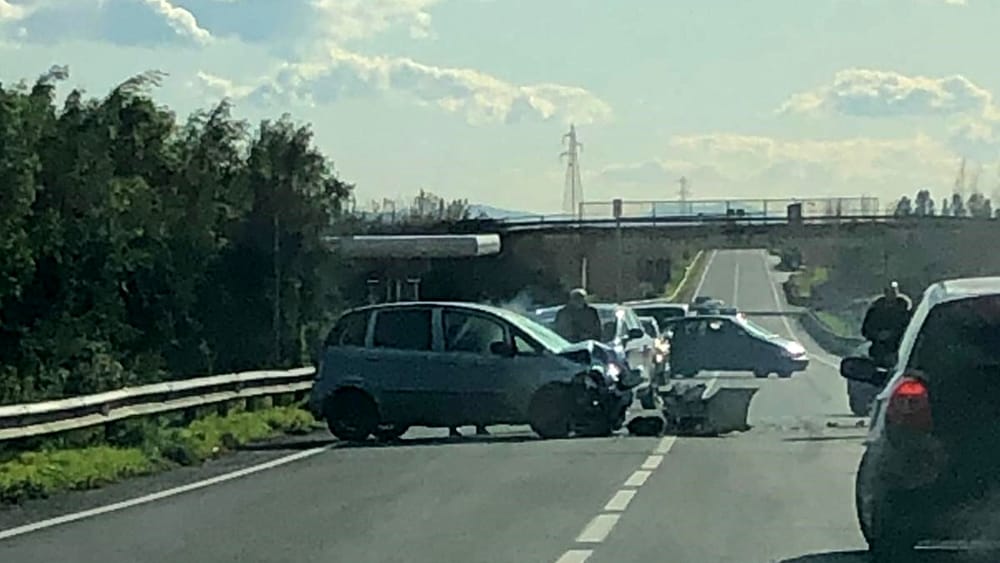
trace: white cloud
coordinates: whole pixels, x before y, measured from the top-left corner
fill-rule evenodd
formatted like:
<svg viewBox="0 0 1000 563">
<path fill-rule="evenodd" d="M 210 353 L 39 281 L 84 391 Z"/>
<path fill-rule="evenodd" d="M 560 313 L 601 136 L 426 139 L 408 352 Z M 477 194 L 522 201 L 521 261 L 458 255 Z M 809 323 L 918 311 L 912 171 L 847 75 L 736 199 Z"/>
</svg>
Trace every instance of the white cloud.
<svg viewBox="0 0 1000 563">
<path fill-rule="evenodd" d="M 606 167 L 596 178 L 605 189 L 628 190 L 632 196 L 653 199 L 671 199 L 676 197 L 677 179 L 682 174 L 691 181 L 694 199 L 729 197 L 773 197 L 876 196 L 885 203 L 919 187 L 937 187 L 942 193 L 949 188 L 957 168 L 958 156 L 945 145 L 924 135 L 891 139 L 857 138 L 837 140 L 795 140 L 723 133 L 673 137 L 668 144 L 669 161 L 658 160 Z"/>
<path fill-rule="evenodd" d="M 173 41 L 177 38 L 200 45 L 208 44 L 213 38 L 210 32 L 199 24 L 192 12 L 177 5 L 175 0 L 20 0 L 16 5 L 7 0 L 0 0 L 0 35 L 15 36 L 20 42 L 51 44 L 82 39 L 126 45 L 150 45 Z"/>
<path fill-rule="evenodd" d="M 558 120 L 583 124 L 607 120 L 612 112 L 608 104 L 582 88 L 548 83 L 517 85 L 474 69 L 441 67 L 420 63 L 404 57 L 367 56 L 332 46 L 324 59 L 306 63 L 288 63 L 276 73 L 253 84 L 240 84 L 205 73 L 199 75 L 205 85 L 214 93 L 236 98 L 249 98 L 252 102 L 281 104 L 292 102 L 311 104 L 326 104 L 345 97 L 378 96 L 393 92 L 403 94 L 416 103 L 434 106 L 448 112 L 462 114 L 472 124 L 514 123 L 524 120 Z"/>
<path fill-rule="evenodd" d="M 191 12 L 181 7 L 174 5 L 168 0 L 144 0 L 146 4 L 165 19 L 167 23 L 178 35 L 190 38 L 196 42 L 202 44 L 206 44 L 212 40 L 212 35 L 198 24 L 197 20 Z"/>
<path fill-rule="evenodd" d="M 0 22 L 9 21 L 18 21 L 27 16 L 29 12 L 28 8 L 20 4 L 12 4 L 6 0 L 0 0 Z"/>
<path fill-rule="evenodd" d="M 993 95 L 960 74 L 944 77 L 909 76 L 896 72 L 857 68 L 837 72 L 831 85 L 794 95 L 779 108 L 778 113 L 798 113 L 829 112 L 842 115 L 868 117 L 917 116 L 965 114 L 979 115 L 993 111 Z"/>
<path fill-rule="evenodd" d="M 376 36 L 398 26 L 406 26 L 413 38 L 427 38 L 432 36 L 431 24 L 432 18 L 428 9 L 442 0 L 311 0 L 311 5 L 316 12 L 317 29 L 323 37 L 338 43 L 343 43 Z"/>
</svg>

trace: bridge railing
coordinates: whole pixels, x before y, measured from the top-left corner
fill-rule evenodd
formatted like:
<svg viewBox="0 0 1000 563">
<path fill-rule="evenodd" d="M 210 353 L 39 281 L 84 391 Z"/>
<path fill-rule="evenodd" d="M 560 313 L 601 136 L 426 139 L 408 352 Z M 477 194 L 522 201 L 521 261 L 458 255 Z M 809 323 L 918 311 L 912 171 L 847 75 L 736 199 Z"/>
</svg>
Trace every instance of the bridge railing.
<svg viewBox="0 0 1000 563">
<path fill-rule="evenodd" d="M 789 205 L 800 203 L 803 217 L 869 217 L 883 215 L 876 197 L 856 197 L 802 198 L 744 199 L 714 199 L 679 201 L 647 200 L 621 200 L 620 216 L 624 218 L 670 218 L 719 217 L 736 216 L 750 218 L 775 218 L 787 216 Z M 611 218 L 615 216 L 615 205 L 613 201 L 587 201 L 580 204 L 577 218 L 585 220 Z"/>
</svg>

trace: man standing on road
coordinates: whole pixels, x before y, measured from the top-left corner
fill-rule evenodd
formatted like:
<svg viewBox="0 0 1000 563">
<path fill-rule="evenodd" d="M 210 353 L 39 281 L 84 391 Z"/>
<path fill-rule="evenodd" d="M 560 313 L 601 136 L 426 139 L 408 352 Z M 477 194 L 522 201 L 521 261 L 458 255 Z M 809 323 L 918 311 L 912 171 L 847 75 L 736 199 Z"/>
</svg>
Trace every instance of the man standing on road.
<svg viewBox="0 0 1000 563">
<path fill-rule="evenodd" d="M 861 332 L 863 337 L 871 342 L 869 356 L 880 363 L 889 364 L 894 361 L 901 339 L 910 320 L 912 303 L 909 297 L 901 293 L 897 281 L 892 281 L 886 288 L 883 295 L 874 301 L 867 312 L 864 319 Z"/>
<path fill-rule="evenodd" d="M 602 332 L 602 327 L 599 315 L 596 309 L 587 302 L 587 292 L 580 287 L 570 292 L 567 305 L 560 309 L 556 315 L 555 324 L 556 332 L 571 342 L 578 342 L 586 340 L 601 340 Z"/>
</svg>

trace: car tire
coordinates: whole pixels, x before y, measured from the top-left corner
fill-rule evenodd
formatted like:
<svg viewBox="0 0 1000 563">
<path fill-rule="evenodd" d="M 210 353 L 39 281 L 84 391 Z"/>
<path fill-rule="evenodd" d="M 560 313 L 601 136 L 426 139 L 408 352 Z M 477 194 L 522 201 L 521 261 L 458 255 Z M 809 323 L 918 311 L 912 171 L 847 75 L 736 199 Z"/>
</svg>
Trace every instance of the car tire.
<svg viewBox="0 0 1000 563">
<path fill-rule="evenodd" d="M 372 433 L 377 440 L 384 442 L 391 442 L 397 440 L 409 430 L 409 425 L 389 424 L 384 425 L 379 425 Z"/>
<path fill-rule="evenodd" d="M 762 379 L 767 378 L 770 374 L 770 372 L 761 370 L 756 370 L 753 372 L 755 377 L 758 378 Z"/>
<path fill-rule="evenodd" d="M 787 379 L 792 377 L 793 373 L 792 371 L 779 371 L 777 375 L 778 375 L 779 378 L 783 379 Z"/>
<path fill-rule="evenodd" d="M 573 423 L 572 417 L 573 403 L 570 389 L 563 385 L 551 384 L 543 387 L 535 393 L 529 406 L 529 423 L 533 431 L 543 439 L 556 439 L 568 437 L 572 429 Z"/>
<path fill-rule="evenodd" d="M 378 429 L 379 415 L 375 401 L 366 393 L 357 389 L 348 389 L 336 392 L 326 403 L 324 415 L 330 432 L 340 440 L 351 442 L 360 442 L 365 440 Z"/>
</svg>

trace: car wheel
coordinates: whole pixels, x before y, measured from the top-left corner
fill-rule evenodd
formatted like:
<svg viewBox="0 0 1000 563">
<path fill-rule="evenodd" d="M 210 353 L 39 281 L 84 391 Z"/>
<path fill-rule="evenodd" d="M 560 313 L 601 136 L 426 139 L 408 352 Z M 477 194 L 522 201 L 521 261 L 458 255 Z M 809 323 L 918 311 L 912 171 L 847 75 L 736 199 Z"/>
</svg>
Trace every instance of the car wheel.
<svg viewBox="0 0 1000 563">
<path fill-rule="evenodd" d="M 379 415 L 377 407 L 373 399 L 367 394 L 360 390 L 353 389 L 339 391 L 327 402 L 324 415 L 330 432 L 337 438 L 345 441 L 356 442 L 364 441 L 378 429 Z"/>
<path fill-rule="evenodd" d="M 779 371 L 778 373 L 778 377 L 783 379 L 787 379 L 792 377 L 793 373 L 794 372 L 788 371 Z"/>
<path fill-rule="evenodd" d="M 770 375 L 768 371 L 760 370 L 755 370 L 753 373 L 756 378 L 766 378 Z"/>
<path fill-rule="evenodd" d="M 372 432 L 377 440 L 385 442 L 389 442 L 397 440 L 409 430 L 409 426 L 405 425 L 391 424 L 386 424 L 384 425 L 380 425 Z"/>
<path fill-rule="evenodd" d="M 553 384 L 545 386 L 536 392 L 529 407 L 529 423 L 533 431 L 541 437 L 547 439 L 565 438 L 570 434 L 572 427 L 572 411 L 573 403 L 571 394 L 569 389 L 562 385 Z"/>
</svg>

